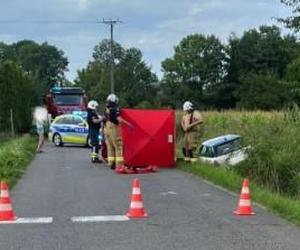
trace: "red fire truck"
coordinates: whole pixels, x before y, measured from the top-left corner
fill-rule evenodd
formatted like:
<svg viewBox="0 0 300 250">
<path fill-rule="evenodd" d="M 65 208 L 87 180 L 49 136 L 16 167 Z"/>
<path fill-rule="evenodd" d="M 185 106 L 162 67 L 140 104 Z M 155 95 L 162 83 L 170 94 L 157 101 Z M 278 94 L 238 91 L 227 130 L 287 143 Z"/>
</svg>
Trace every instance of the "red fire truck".
<svg viewBox="0 0 300 250">
<path fill-rule="evenodd" d="M 86 111 L 87 109 L 87 97 L 85 93 L 85 91 L 78 87 L 53 87 L 48 93 L 46 97 L 47 108 L 50 115 L 51 114 L 52 119 L 59 115 L 64 114 L 76 112 Z"/>
</svg>

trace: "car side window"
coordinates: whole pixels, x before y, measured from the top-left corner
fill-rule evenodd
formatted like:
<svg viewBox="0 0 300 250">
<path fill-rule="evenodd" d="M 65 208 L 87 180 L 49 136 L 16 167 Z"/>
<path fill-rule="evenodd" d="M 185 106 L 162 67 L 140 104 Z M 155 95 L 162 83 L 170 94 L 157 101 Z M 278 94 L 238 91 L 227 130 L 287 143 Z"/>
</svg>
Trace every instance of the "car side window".
<svg viewBox="0 0 300 250">
<path fill-rule="evenodd" d="M 202 146 L 200 150 L 200 156 L 207 157 L 212 157 L 214 156 L 213 149 L 212 147 L 204 146 Z"/>
<path fill-rule="evenodd" d="M 70 117 L 63 117 L 59 119 L 56 121 L 56 124 L 71 124 L 71 120 Z"/>
<path fill-rule="evenodd" d="M 80 125 L 78 124 L 83 123 L 83 120 L 79 117 L 73 117 L 72 122 L 73 125 Z"/>
<path fill-rule="evenodd" d="M 55 123 L 58 124 L 64 124 L 65 118 L 66 117 L 62 117 L 58 119 L 58 121 L 57 119 Z"/>
</svg>

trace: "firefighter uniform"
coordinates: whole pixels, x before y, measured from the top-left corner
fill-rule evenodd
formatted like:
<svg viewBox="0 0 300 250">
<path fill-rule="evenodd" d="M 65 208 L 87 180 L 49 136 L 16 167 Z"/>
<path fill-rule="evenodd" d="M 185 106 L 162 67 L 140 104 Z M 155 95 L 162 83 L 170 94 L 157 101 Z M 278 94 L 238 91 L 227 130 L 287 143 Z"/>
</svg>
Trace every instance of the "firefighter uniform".
<svg viewBox="0 0 300 250">
<path fill-rule="evenodd" d="M 93 122 L 93 119 L 100 119 L 100 118 L 95 110 L 95 109 L 88 108 L 87 111 L 87 120 L 89 127 L 89 137 L 91 141 L 92 146 L 91 151 L 91 157 L 92 161 L 98 161 L 99 151 L 99 130 L 101 126 L 101 123 L 99 122 L 97 123 Z"/>
<path fill-rule="evenodd" d="M 182 118 L 181 125 L 184 131 L 184 136 L 183 140 L 184 142 L 184 146 L 182 150 L 183 152 L 185 162 L 186 161 L 196 162 L 198 158 L 194 152 L 197 148 L 199 144 L 200 140 L 200 130 L 201 124 L 203 121 L 201 114 L 197 111 L 192 109 L 187 110 L 186 109 Z M 198 123 L 196 125 L 191 127 L 188 130 L 187 127 L 194 123 Z"/>
<path fill-rule="evenodd" d="M 117 104 L 113 102 L 108 102 L 105 114 L 106 114 L 106 119 L 104 131 L 105 133 L 105 138 L 107 147 L 107 151 L 108 157 L 107 156 L 108 163 L 113 170 L 116 166 L 123 165 L 124 161 L 123 156 L 123 145 L 122 141 L 121 134 L 118 117 L 120 116 L 120 110 Z"/>
</svg>

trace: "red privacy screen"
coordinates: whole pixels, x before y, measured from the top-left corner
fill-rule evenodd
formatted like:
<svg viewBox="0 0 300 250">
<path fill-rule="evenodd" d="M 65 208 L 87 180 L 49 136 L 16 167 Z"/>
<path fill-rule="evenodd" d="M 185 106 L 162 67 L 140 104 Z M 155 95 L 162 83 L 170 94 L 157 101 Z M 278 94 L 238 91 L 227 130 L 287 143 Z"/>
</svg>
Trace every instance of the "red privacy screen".
<svg viewBox="0 0 300 250">
<path fill-rule="evenodd" d="M 122 117 L 133 125 L 133 129 L 124 124 L 121 125 L 122 132 L 125 164 L 129 166 L 141 166 L 156 165 L 160 167 L 170 167 L 174 166 L 175 162 L 175 114 L 173 110 L 148 110 L 126 109 L 122 109 L 121 114 Z"/>
</svg>

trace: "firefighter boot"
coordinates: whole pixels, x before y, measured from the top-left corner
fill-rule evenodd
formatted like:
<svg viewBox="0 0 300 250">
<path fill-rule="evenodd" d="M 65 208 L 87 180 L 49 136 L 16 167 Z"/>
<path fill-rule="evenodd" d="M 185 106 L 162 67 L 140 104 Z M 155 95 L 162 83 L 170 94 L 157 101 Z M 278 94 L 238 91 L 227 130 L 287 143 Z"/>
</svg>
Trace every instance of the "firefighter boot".
<svg viewBox="0 0 300 250">
<path fill-rule="evenodd" d="M 91 161 L 94 163 L 98 161 L 98 154 L 100 153 L 97 153 L 98 149 L 97 151 L 97 147 L 93 146 L 92 149 L 91 157 Z"/>
<path fill-rule="evenodd" d="M 184 161 L 189 161 L 190 159 L 188 156 L 185 148 L 182 148 L 182 152 L 184 156 Z"/>
<path fill-rule="evenodd" d="M 110 167 L 113 171 L 116 167 L 115 162 L 113 162 L 110 166 Z"/>
<path fill-rule="evenodd" d="M 197 162 L 198 158 L 197 160 L 197 157 L 194 157 L 194 154 L 192 149 L 190 150 L 188 150 L 189 155 L 190 159 L 190 160 L 192 163 Z"/>
</svg>

